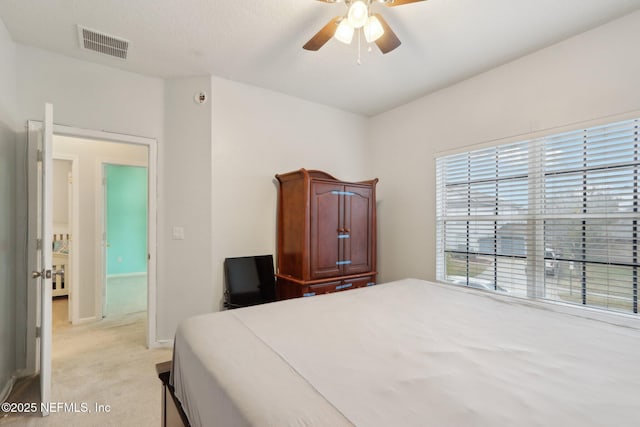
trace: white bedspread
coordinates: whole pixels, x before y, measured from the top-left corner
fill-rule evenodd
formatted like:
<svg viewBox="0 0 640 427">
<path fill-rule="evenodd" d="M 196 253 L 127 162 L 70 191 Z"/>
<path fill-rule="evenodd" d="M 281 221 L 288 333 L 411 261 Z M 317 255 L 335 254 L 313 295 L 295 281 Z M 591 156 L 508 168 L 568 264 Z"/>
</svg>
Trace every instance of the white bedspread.
<svg viewBox="0 0 640 427">
<path fill-rule="evenodd" d="M 464 288 L 408 279 L 401 281 L 329 295 L 292 300 L 190 318 L 181 324 L 176 335 L 173 379 L 177 394 L 193 426 L 453 426 L 640 426 L 640 319 L 591 312 L 581 309 L 527 301 Z"/>
</svg>

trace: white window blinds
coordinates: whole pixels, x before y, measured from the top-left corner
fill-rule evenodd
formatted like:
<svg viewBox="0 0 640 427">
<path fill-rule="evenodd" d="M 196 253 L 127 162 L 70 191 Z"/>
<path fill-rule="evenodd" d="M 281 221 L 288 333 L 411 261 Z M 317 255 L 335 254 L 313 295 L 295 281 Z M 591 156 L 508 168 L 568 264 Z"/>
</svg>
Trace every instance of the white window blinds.
<svg viewBox="0 0 640 427">
<path fill-rule="evenodd" d="M 638 313 L 638 236 L 639 119 L 536 139 L 437 158 L 437 279 L 463 285 L 523 296 L 543 298 L 619 311 Z"/>
</svg>

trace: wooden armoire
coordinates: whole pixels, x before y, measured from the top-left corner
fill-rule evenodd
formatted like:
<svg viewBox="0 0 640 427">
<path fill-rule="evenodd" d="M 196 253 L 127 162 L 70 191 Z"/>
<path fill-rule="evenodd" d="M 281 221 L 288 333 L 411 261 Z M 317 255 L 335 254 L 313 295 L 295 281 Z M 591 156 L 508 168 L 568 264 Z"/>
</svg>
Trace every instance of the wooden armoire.
<svg viewBox="0 0 640 427">
<path fill-rule="evenodd" d="M 277 270 L 276 274 L 278 298 L 283 299 L 321 294 L 374 285 L 376 278 L 376 212 L 375 189 L 378 179 L 361 182 L 343 182 L 324 172 L 301 169 L 293 172 L 276 175 L 279 185 L 277 224 Z"/>
</svg>

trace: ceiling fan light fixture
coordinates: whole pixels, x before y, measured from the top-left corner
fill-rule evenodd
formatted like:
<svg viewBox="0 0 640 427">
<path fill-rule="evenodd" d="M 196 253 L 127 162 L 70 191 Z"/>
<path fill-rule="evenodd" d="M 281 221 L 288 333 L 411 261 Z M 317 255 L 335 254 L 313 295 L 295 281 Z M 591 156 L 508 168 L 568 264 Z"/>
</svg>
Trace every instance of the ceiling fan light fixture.
<svg viewBox="0 0 640 427">
<path fill-rule="evenodd" d="M 381 37 L 384 33 L 384 29 L 378 18 L 375 16 L 370 16 L 367 21 L 364 27 L 364 34 L 367 42 L 370 43 L 375 41 Z"/>
<path fill-rule="evenodd" d="M 339 41 L 346 44 L 350 44 L 352 41 L 354 33 L 354 29 L 350 23 L 347 19 L 343 19 L 339 24 L 334 35 L 335 38 Z"/>
<path fill-rule="evenodd" d="M 366 23 L 369 15 L 368 11 L 368 7 L 363 0 L 355 0 L 351 5 L 348 11 L 347 18 L 349 22 L 353 28 L 359 28 L 363 27 Z"/>
</svg>

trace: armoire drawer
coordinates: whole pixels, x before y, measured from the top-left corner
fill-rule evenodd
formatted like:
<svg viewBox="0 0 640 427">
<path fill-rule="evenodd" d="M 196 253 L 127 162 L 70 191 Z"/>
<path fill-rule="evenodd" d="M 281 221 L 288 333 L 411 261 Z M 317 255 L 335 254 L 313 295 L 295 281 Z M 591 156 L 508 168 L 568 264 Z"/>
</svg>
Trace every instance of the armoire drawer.
<svg viewBox="0 0 640 427">
<path fill-rule="evenodd" d="M 334 281 L 332 282 L 312 285 L 308 286 L 307 292 L 304 293 L 303 296 L 312 296 L 329 293 L 335 292 L 341 289 L 342 281 Z"/>
<path fill-rule="evenodd" d="M 301 282 L 285 277 L 277 276 L 277 281 L 278 299 L 284 299 L 303 297 L 308 297 L 330 293 L 338 292 L 358 288 L 375 285 L 376 274 L 371 275 L 337 280 L 330 280 L 326 282 L 314 283 L 307 283 Z"/>
<path fill-rule="evenodd" d="M 372 276 L 367 276 L 369 277 L 365 277 L 348 280 L 344 280 L 343 283 L 344 281 L 345 288 L 357 288 L 375 285 L 375 278 Z M 350 284 L 351 286 L 346 287 L 346 285 Z"/>
<path fill-rule="evenodd" d="M 368 286 L 375 285 L 375 280 L 373 276 L 330 282 L 312 285 L 309 285 L 307 290 L 302 296 L 312 296 L 329 293 L 343 291 Z"/>
</svg>

